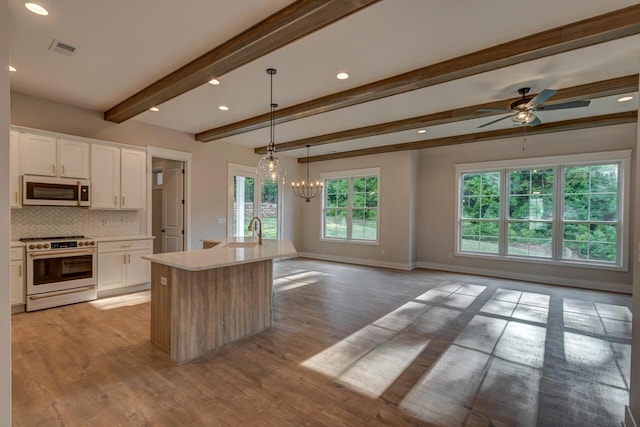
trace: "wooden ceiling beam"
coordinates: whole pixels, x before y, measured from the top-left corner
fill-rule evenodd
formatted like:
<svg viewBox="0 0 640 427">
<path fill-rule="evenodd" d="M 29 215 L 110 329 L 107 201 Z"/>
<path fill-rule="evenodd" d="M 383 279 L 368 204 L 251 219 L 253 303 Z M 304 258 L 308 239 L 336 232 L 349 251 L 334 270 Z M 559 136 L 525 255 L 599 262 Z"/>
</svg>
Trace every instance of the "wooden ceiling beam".
<svg viewBox="0 0 640 427">
<path fill-rule="evenodd" d="M 375 3 L 381 0 L 297 0 L 274 14 L 173 72 L 155 82 L 103 113 L 105 120 L 120 123 L 197 87 L 209 81 L 297 40 Z"/>
<path fill-rule="evenodd" d="M 309 157 L 309 162 L 315 162 L 394 152 L 429 148 L 452 145 L 472 143 L 523 136 L 523 127 L 518 127 L 464 135 L 460 135 L 419 141 L 389 145 Z M 527 136 L 575 130 L 637 122 L 637 111 L 631 111 L 577 119 L 542 124 L 534 127 L 529 127 L 525 130 Z M 298 158 L 298 163 L 307 163 L 307 157 Z"/>
<path fill-rule="evenodd" d="M 280 152 L 297 149 L 309 145 L 314 146 L 403 131 L 473 119 L 496 115 L 496 113 L 479 112 L 478 109 L 485 108 L 506 108 L 514 99 L 510 99 L 429 114 L 410 118 L 322 135 L 276 144 L 276 151 Z M 554 96 L 543 105 L 552 105 L 560 103 L 591 99 L 638 91 L 638 82 L 639 76 L 636 74 L 567 88 L 558 90 Z M 266 147 L 258 147 L 254 151 L 259 154 L 263 154 L 267 151 Z"/>
<path fill-rule="evenodd" d="M 640 34 L 640 5 L 634 5 L 629 7 L 552 29 L 491 47 L 361 86 L 315 99 L 299 104 L 278 110 L 276 120 L 277 124 L 375 100 L 501 68 L 630 36 Z M 195 134 L 198 141 L 207 142 L 269 126 L 269 113 L 258 116 Z"/>
</svg>

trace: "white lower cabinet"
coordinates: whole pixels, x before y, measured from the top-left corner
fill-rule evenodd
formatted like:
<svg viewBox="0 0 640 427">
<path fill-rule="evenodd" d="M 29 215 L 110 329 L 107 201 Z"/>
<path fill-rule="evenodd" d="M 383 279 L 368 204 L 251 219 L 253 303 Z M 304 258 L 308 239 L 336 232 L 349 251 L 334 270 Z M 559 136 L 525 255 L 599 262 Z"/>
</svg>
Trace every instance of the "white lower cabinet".
<svg viewBox="0 0 640 427">
<path fill-rule="evenodd" d="M 25 303 L 25 278 L 26 274 L 24 262 L 24 247 L 11 247 L 11 260 L 10 269 L 11 273 L 10 278 L 10 299 L 11 305 L 20 305 Z"/>
<path fill-rule="evenodd" d="M 144 240 L 126 240 L 103 242 L 98 242 L 98 291 L 110 290 L 148 283 L 150 282 L 150 262 L 145 260 L 141 259 L 141 255 L 147 255 L 152 253 L 152 239 L 146 239 Z"/>
</svg>

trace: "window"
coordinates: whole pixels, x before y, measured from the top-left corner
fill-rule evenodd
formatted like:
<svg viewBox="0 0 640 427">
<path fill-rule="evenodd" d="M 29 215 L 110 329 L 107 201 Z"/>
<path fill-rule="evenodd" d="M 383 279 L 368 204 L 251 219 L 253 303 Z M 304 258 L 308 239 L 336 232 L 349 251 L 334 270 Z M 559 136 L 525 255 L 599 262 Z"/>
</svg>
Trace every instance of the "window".
<svg viewBox="0 0 640 427">
<path fill-rule="evenodd" d="M 625 219 L 626 199 L 625 191 L 628 180 L 630 151 L 530 159 L 457 166 L 458 182 L 458 213 L 457 254 L 498 256 L 522 260 L 589 265 L 607 268 L 626 268 L 625 245 L 626 227 Z"/>
<path fill-rule="evenodd" d="M 462 232 L 462 250 L 491 253 L 498 253 L 499 222 L 500 216 L 500 172 L 491 172 L 463 174 L 462 212 L 461 228 Z"/>
<path fill-rule="evenodd" d="M 378 215 L 379 177 L 379 169 L 369 169 L 365 170 L 350 171 L 335 173 L 326 173 L 321 175 L 324 182 L 322 239 L 337 240 L 367 242 L 377 242 L 379 226 Z"/>
<path fill-rule="evenodd" d="M 252 216 L 260 216 L 262 225 L 262 236 L 266 239 L 276 239 L 281 237 L 281 199 L 282 195 L 278 183 L 272 182 L 266 182 L 261 184 L 257 178 L 255 167 L 229 163 L 228 167 L 229 193 L 228 197 L 227 232 L 228 237 L 246 237 L 255 235 L 255 232 L 248 229 L 248 225 Z"/>
<path fill-rule="evenodd" d="M 553 204 L 553 191 L 554 171 L 551 167 L 542 169 L 521 169 L 509 171 L 509 213 L 507 233 L 508 237 L 507 254 L 512 255 L 551 258 L 552 252 Z"/>
</svg>

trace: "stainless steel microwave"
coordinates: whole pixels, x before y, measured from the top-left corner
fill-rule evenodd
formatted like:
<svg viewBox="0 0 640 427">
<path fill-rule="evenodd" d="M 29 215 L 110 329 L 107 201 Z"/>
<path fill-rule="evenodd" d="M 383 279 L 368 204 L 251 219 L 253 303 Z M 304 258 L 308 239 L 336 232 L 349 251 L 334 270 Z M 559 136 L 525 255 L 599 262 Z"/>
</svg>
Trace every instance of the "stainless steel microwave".
<svg viewBox="0 0 640 427">
<path fill-rule="evenodd" d="M 23 205 L 69 206 L 90 206 L 90 181 L 64 178 L 57 178 L 27 175 L 23 175 Z"/>
</svg>

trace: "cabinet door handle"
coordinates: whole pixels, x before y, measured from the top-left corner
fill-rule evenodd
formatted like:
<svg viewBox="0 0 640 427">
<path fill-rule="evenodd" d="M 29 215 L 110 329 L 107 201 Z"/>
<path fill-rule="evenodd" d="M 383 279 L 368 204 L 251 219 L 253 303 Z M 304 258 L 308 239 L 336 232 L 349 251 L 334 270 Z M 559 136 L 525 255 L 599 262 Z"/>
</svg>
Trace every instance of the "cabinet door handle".
<svg viewBox="0 0 640 427">
<path fill-rule="evenodd" d="M 128 264 L 132 263 L 131 262 L 131 259 L 130 254 L 126 256 L 128 256 Z"/>
<path fill-rule="evenodd" d="M 55 173 L 55 165 L 53 164 L 51 165 L 52 171 L 52 173 L 56 174 Z"/>
<path fill-rule="evenodd" d="M 18 268 L 18 276 L 22 277 L 22 265 L 19 265 Z"/>
<path fill-rule="evenodd" d="M 65 167 L 63 164 L 61 167 L 61 172 L 63 176 L 65 172 Z"/>
<path fill-rule="evenodd" d="M 14 194 L 15 202 L 18 203 L 19 201 L 18 196 L 18 192 L 14 192 Z"/>
<path fill-rule="evenodd" d="M 123 256 L 123 264 L 126 264 L 127 262 L 127 256 L 125 253 Z"/>
<path fill-rule="evenodd" d="M 118 201 L 117 200 L 117 196 L 114 196 L 114 205 L 118 206 L 117 205 Z"/>
<path fill-rule="evenodd" d="M 122 206 L 125 206 L 125 196 L 122 196 Z"/>
</svg>

